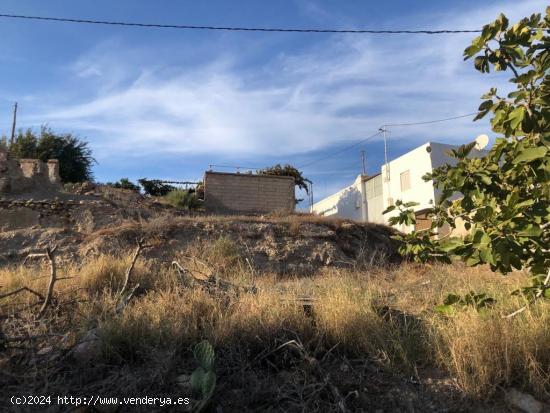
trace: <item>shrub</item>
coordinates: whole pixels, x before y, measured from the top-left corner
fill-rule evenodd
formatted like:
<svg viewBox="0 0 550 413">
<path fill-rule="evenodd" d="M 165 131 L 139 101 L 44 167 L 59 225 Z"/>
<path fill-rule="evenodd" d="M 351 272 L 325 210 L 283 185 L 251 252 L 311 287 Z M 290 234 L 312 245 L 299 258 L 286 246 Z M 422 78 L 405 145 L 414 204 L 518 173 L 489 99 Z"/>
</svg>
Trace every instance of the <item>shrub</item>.
<svg viewBox="0 0 550 413">
<path fill-rule="evenodd" d="M 199 208 L 202 204 L 195 192 L 191 192 L 187 190 L 176 189 L 171 191 L 164 196 L 164 200 L 169 204 L 176 208 L 188 210 L 195 210 Z"/>
<path fill-rule="evenodd" d="M 46 161 L 49 159 L 57 159 L 59 162 L 59 173 L 62 182 L 81 182 L 94 180 L 91 168 L 95 160 L 92 156 L 92 152 L 87 142 L 70 134 L 56 134 L 50 128 L 42 127 L 39 137 L 34 131 L 29 129 L 24 133 L 20 131 L 16 137 L 14 143 L 9 148 L 10 154 L 16 158 L 36 158 Z"/>
<path fill-rule="evenodd" d="M 170 192 L 176 190 L 175 186 L 168 185 L 159 180 L 150 180 L 146 178 L 138 179 L 138 182 L 142 187 L 145 193 L 151 196 L 165 196 Z"/>
<path fill-rule="evenodd" d="M 110 186 L 114 188 L 131 190 L 136 192 L 140 190 L 140 187 L 132 182 L 127 178 L 122 178 L 118 181 L 113 183 L 109 182 L 106 185 Z"/>
</svg>

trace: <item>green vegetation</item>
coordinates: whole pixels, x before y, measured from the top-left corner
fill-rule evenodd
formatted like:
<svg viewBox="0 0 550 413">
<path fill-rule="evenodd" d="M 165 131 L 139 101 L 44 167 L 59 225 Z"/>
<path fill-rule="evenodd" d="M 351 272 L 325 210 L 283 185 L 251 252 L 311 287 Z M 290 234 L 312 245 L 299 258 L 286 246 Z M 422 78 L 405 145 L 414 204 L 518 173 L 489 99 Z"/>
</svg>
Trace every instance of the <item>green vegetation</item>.
<svg viewBox="0 0 550 413">
<path fill-rule="evenodd" d="M 196 192 L 188 190 L 179 189 L 175 189 L 167 193 L 162 199 L 166 203 L 176 208 L 186 210 L 196 210 L 202 206 L 202 201 L 198 197 Z"/>
<path fill-rule="evenodd" d="M 105 184 L 114 188 L 121 189 L 126 189 L 134 191 L 139 192 L 140 188 L 140 187 L 132 182 L 127 178 L 122 178 L 118 181 L 113 183 L 109 182 Z"/>
<path fill-rule="evenodd" d="M 260 175 L 290 176 L 295 179 L 295 185 L 300 189 L 302 189 L 309 193 L 309 189 L 308 185 L 312 182 L 303 176 L 302 172 L 296 168 L 288 164 L 282 166 L 278 164 L 271 167 L 265 167 L 267 168 L 257 170 L 256 173 Z"/>
<path fill-rule="evenodd" d="M 491 123 L 493 131 L 501 135 L 485 157 L 477 159 L 468 157 L 476 143 L 465 145 L 451 154 L 458 160 L 456 167 L 445 165 L 428 174 L 425 179 L 432 179 L 442 194 L 436 205 L 428 214 L 432 221 L 431 231 L 427 233 L 415 232 L 400 236 L 402 253 L 422 263 L 435 258 L 449 260 L 448 256 L 460 257 L 469 266 L 488 264 L 492 270 L 506 274 L 514 270 L 527 269 L 533 277 L 531 286 L 518 290 L 515 294 L 522 294 L 531 302 L 540 297 L 550 298 L 550 230 L 550 80 L 550 6 L 543 19 L 538 13 L 511 26 L 504 15 L 500 15 L 494 22 L 483 27 L 483 31 L 464 52 L 465 60 L 474 57 L 474 68 L 485 74 L 492 68 L 497 71 L 511 71 L 516 90 L 502 98 L 494 87 L 483 97 L 476 120 L 492 113 Z M 437 240 L 432 237 L 445 223 L 454 229 L 459 219 L 471 233 L 464 239 Z M 404 223 L 408 225 L 416 223 L 414 213 L 410 208 L 413 204 L 397 203 L 385 212 L 399 208 L 400 214 L 390 219 L 391 224 Z M 450 197 L 458 192 L 464 195 L 456 201 Z"/>
<path fill-rule="evenodd" d="M 177 188 L 171 185 L 165 184 L 160 180 L 150 180 L 146 178 L 138 179 L 138 182 L 142 187 L 145 193 L 146 194 L 152 196 L 165 196 L 170 192 L 176 190 Z"/>
<path fill-rule="evenodd" d="M 15 138 L 14 143 L 9 148 L 10 154 L 17 159 L 28 158 L 39 159 L 43 161 L 50 159 L 57 159 L 59 162 L 59 172 L 62 182 L 67 183 L 71 183 L 89 181 L 93 180 L 92 167 L 95 160 L 92 156 L 92 152 L 87 142 L 71 134 L 57 134 L 47 127 L 42 127 L 39 136 L 31 128 L 24 132 L 20 131 Z"/>
<path fill-rule="evenodd" d="M 191 386 L 193 390 L 196 393 L 200 395 L 200 400 L 193 410 L 193 411 L 198 412 L 203 411 L 209 403 L 214 392 L 216 381 L 216 377 L 214 369 L 215 355 L 214 349 L 208 341 L 204 340 L 196 345 L 194 349 L 194 357 L 199 365 L 193 372 L 191 376 Z"/>
</svg>

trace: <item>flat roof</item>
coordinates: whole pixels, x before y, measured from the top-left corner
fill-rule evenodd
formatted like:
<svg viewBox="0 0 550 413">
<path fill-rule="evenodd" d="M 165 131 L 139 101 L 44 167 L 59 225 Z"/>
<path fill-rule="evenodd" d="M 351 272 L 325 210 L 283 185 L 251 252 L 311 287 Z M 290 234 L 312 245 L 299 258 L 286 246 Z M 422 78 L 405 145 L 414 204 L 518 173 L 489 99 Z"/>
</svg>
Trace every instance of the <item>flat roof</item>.
<svg viewBox="0 0 550 413">
<path fill-rule="evenodd" d="M 295 180 L 295 178 L 291 176 L 285 176 L 275 175 L 263 174 L 241 173 L 222 172 L 212 171 L 205 171 L 205 175 L 209 174 L 214 175 L 225 175 L 229 176 L 248 177 L 262 177 L 269 178 L 288 179 Z"/>
</svg>

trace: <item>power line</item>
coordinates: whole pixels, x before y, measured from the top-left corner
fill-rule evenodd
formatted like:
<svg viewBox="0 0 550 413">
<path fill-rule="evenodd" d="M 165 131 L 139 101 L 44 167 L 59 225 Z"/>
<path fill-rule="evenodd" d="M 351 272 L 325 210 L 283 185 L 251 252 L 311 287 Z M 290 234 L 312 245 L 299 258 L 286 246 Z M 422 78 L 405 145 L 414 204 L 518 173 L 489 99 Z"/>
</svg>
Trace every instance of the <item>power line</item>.
<svg viewBox="0 0 550 413">
<path fill-rule="evenodd" d="M 418 122 L 406 123 L 386 124 L 382 126 L 384 127 L 389 127 L 410 126 L 426 124 L 437 123 L 452 120 L 469 117 L 473 116 L 478 114 L 478 112 L 474 112 L 474 113 L 467 114 L 441 119 Z"/>
<path fill-rule="evenodd" d="M 352 145 L 346 147 L 339 151 L 331 153 L 323 157 L 314 160 L 299 167 L 299 169 L 306 167 L 318 162 L 329 158 L 339 154 L 363 143 L 386 131 L 386 127 L 412 126 L 442 122 L 459 119 L 473 116 L 478 114 L 478 112 L 462 115 L 440 119 L 417 122 L 405 123 L 384 124 L 376 133 L 362 140 L 357 142 Z"/>
<path fill-rule="evenodd" d="M 471 33 L 478 33 L 482 30 L 415 30 L 382 30 L 360 29 L 355 30 L 351 29 L 310 29 L 288 28 L 243 27 L 215 26 L 165 24 L 111 21 L 69 18 L 5 14 L 0 14 L 1 18 L 33 20 L 74 23 L 119 26 L 146 28 L 176 29 L 193 30 L 241 31 L 256 32 L 279 32 L 302 33 L 336 33 L 359 34 L 446 34 Z"/>
<path fill-rule="evenodd" d="M 382 132 L 378 131 L 376 133 L 365 138 L 336 152 L 331 153 L 323 157 L 314 160 L 298 167 L 298 169 L 302 169 L 303 168 L 311 165 L 318 162 L 329 158 L 339 154 L 350 149 L 359 145 L 373 138 L 381 133 Z"/>
</svg>

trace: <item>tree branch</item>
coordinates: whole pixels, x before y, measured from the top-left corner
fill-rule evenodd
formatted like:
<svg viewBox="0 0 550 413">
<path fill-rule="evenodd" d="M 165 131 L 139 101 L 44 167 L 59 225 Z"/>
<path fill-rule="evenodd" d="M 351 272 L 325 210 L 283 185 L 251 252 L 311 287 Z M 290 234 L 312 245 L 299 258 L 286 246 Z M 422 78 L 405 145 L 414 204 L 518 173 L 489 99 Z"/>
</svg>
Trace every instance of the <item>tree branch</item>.
<svg viewBox="0 0 550 413">
<path fill-rule="evenodd" d="M 40 309 L 37 317 L 40 318 L 44 315 L 46 309 L 50 303 L 53 294 L 55 283 L 57 279 L 56 270 L 56 266 L 54 257 L 54 253 L 58 246 L 54 246 L 51 250 L 48 246 L 46 249 L 46 253 L 45 254 L 49 262 L 50 266 L 50 279 L 48 287 L 47 293 L 42 306 Z"/>
<path fill-rule="evenodd" d="M 35 295 L 41 299 L 42 300 L 44 300 L 44 296 L 41 294 L 25 286 L 9 292 L 8 293 L 0 294 L 0 299 L 2 299 L 19 293 L 25 291 L 27 291 Z"/>
<path fill-rule="evenodd" d="M 131 275 L 132 272 L 134 268 L 138 257 L 140 253 L 145 246 L 144 243 L 144 238 L 137 240 L 136 239 L 137 247 L 133 255 L 131 263 L 126 272 L 125 277 L 124 283 L 120 292 L 119 291 L 119 296 L 122 296 L 125 292 L 128 286 Z"/>
</svg>

